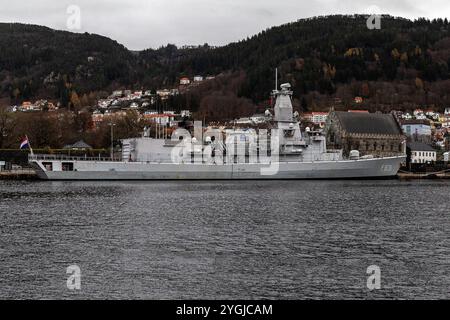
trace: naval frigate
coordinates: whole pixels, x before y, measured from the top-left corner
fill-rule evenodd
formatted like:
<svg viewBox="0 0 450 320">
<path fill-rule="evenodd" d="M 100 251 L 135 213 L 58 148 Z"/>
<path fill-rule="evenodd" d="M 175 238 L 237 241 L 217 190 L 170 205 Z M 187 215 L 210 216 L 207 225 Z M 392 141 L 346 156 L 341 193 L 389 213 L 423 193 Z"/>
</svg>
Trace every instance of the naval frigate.
<svg viewBox="0 0 450 320">
<path fill-rule="evenodd" d="M 358 150 L 351 150 L 349 157 L 344 157 L 342 150 L 327 150 L 326 139 L 323 133 L 310 130 L 301 131 L 300 123 L 293 112 L 292 101 L 292 93 L 290 84 L 282 84 L 280 89 L 276 89 L 272 93 L 276 100 L 271 129 L 232 129 L 224 130 L 212 129 L 206 130 L 196 121 L 193 137 L 188 130 L 181 128 L 175 130 L 170 139 L 164 138 L 153 138 L 144 133 L 142 137 L 122 140 L 122 156 L 120 161 L 111 159 L 30 154 L 29 163 L 35 168 L 39 178 L 47 180 L 235 180 L 274 179 L 343 179 L 386 178 L 396 176 L 401 164 L 406 158 L 405 152 L 393 157 L 376 157 L 369 155 L 361 157 Z"/>
</svg>

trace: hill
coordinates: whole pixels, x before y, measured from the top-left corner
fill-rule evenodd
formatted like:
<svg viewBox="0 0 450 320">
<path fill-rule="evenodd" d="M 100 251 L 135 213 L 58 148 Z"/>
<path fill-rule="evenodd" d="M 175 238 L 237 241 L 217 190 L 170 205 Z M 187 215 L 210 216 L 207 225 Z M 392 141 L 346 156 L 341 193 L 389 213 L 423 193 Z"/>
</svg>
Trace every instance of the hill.
<svg viewBox="0 0 450 320">
<path fill-rule="evenodd" d="M 327 109 L 332 104 L 342 108 L 355 107 L 386 111 L 393 109 L 410 109 L 420 105 L 440 109 L 450 105 L 450 27 L 447 20 L 433 20 L 419 19 L 415 21 L 383 15 L 381 30 L 369 30 L 366 25 L 367 16 L 355 15 L 351 16 L 330 16 L 305 19 L 266 30 L 250 38 L 218 48 L 204 46 L 192 48 L 178 48 L 173 45 L 132 53 L 116 42 L 101 36 L 89 34 L 77 34 L 49 29 L 44 27 L 15 24 L 0 24 L 0 96 L 15 100 L 20 100 L 48 96 L 54 97 L 66 103 L 72 92 L 95 96 L 100 91 L 127 86 L 135 88 L 156 88 L 176 86 L 180 76 L 209 75 L 223 74 L 222 79 L 198 88 L 189 94 L 195 97 L 192 108 L 202 110 L 214 108 L 217 93 L 228 97 L 227 104 L 240 100 L 245 105 L 266 103 L 270 91 L 274 85 L 274 68 L 279 67 L 281 81 L 292 82 L 296 107 L 305 110 Z M 354 105 L 354 96 L 364 97 L 363 105 Z"/>
<path fill-rule="evenodd" d="M 35 98 L 56 98 L 66 103 L 72 90 L 82 93 L 88 93 L 92 91 L 105 90 L 120 84 L 127 84 L 137 81 L 133 73 L 136 58 L 123 46 L 114 41 L 102 36 L 85 33 L 81 34 L 54 30 L 41 26 L 17 24 L 9 24 L 1 23 L 0 28 L 0 93 L 2 97 L 9 97 L 15 100 L 25 100 Z"/>
</svg>

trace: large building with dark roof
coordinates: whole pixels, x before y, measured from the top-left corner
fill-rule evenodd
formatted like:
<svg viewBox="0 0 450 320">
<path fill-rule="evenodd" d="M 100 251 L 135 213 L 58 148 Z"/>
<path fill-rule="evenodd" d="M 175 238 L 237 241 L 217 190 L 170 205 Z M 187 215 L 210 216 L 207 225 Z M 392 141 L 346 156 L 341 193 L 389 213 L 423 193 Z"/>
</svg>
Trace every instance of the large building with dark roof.
<svg viewBox="0 0 450 320">
<path fill-rule="evenodd" d="M 332 111 L 329 115 L 325 129 L 326 130 L 328 146 L 331 148 L 344 150 L 344 155 L 348 155 L 351 150 L 358 150 L 362 156 L 367 155 L 371 155 L 380 157 L 391 156 L 396 156 L 405 152 L 404 136 L 400 125 L 397 120 L 392 114 L 370 113 L 361 113 Z"/>
</svg>

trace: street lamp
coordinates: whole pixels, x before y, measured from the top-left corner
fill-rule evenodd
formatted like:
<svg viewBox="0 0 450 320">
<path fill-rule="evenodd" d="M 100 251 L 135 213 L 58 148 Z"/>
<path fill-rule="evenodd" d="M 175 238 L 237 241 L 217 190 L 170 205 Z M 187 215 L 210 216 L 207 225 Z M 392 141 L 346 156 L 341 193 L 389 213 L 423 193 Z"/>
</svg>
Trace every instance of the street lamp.
<svg viewBox="0 0 450 320">
<path fill-rule="evenodd" d="M 115 124 L 111 122 L 110 121 L 109 125 L 111 128 L 111 149 L 110 156 L 112 161 L 114 161 L 114 133 L 113 129 L 116 124 Z"/>
</svg>

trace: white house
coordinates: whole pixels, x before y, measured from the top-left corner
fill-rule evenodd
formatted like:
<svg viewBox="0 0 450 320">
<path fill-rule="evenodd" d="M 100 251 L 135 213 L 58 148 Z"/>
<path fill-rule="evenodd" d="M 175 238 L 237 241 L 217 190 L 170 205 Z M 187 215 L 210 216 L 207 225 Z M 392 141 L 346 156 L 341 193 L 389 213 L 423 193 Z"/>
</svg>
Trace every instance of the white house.
<svg viewBox="0 0 450 320">
<path fill-rule="evenodd" d="M 186 77 L 184 77 L 180 79 L 180 85 L 189 85 L 190 83 L 190 79 Z"/>
<path fill-rule="evenodd" d="M 189 117 L 187 118 L 191 117 L 191 113 L 190 110 L 181 110 L 180 115 L 181 113 L 181 117 Z"/>
<path fill-rule="evenodd" d="M 202 82 L 203 80 L 203 76 L 195 76 L 194 78 L 194 82 Z"/>
<path fill-rule="evenodd" d="M 255 124 L 261 124 L 267 122 L 268 119 L 265 114 L 255 114 L 249 118 Z"/>
<path fill-rule="evenodd" d="M 426 163 L 435 162 L 437 158 L 437 152 L 429 145 L 424 143 L 418 142 L 412 142 L 408 144 L 408 149 L 410 150 L 411 158 L 411 163 Z"/>
<path fill-rule="evenodd" d="M 405 113 L 401 115 L 401 118 L 407 120 L 412 120 L 413 118 L 411 114 L 409 113 Z"/>
<path fill-rule="evenodd" d="M 304 113 L 303 115 L 303 119 L 304 119 L 315 124 L 320 125 L 326 123 L 329 113 L 327 112 L 312 112 L 308 113 Z"/>
</svg>

